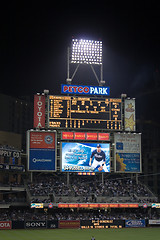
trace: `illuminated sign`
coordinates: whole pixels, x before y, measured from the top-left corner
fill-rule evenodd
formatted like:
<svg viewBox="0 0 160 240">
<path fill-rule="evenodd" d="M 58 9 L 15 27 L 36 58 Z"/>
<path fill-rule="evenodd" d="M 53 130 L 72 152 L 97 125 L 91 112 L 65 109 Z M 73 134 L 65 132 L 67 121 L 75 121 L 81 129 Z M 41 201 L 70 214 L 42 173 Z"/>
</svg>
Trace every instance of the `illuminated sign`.
<svg viewBox="0 0 160 240">
<path fill-rule="evenodd" d="M 77 140 L 85 140 L 86 139 L 85 134 L 85 132 L 75 132 L 74 135 L 74 139 Z"/>
<path fill-rule="evenodd" d="M 31 203 L 31 208 L 43 208 L 43 203 Z"/>
<path fill-rule="evenodd" d="M 152 208 L 160 208 L 160 203 L 152 203 Z"/>
<path fill-rule="evenodd" d="M 62 132 L 62 138 L 63 140 L 67 140 L 68 139 L 69 140 L 74 139 L 74 133 L 72 132 Z"/>
<path fill-rule="evenodd" d="M 125 221 L 123 220 L 101 220 L 98 219 L 94 220 L 81 220 L 81 228 L 84 229 L 90 229 L 88 228 L 92 229 L 94 228 L 97 229 L 113 228 L 115 229 L 120 228 L 121 228 L 125 226 Z"/>
<path fill-rule="evenodd" d="M 61 139 L 64 140 L 94 140 L 109 141 L 110 139 L 110 134 L 108 133 L 97 133 L 91 132 L 93 133 L 87 132 L 62 132 Z"/>
<path fill-rule="evenodd" d="M 34 128 L 45 128 L 45 97 L 44 95 L 40 95 L 36 94 L 38 95 L 34 95 Z"/>
<path fill-rule="evenodd" d="M 81 203 L 77 204 L 73 203 L 60 203 L 59 205 L 58 203 L 58 208 L 138 208 L 139 206 L 139 204 L 119 204 L 115 203 L 111 204 L 101 203 L 100 204 L 94 203 L 86 204 L 88 203 Z"/>
<path fill-rule="evenodd" d="M 97 140 L 97 135 L 98 137 L 97 133 L 86 133 L 86 140 Z"/>
<path fill-rule="evenodd" d="M 105 141 L 106 141 L 110 139 L 110 134 L 108 133 L 98 133 L 98 140 Z"/>
<path fill-rule="evenodd" d="M 136 123 L 135 108 L 135 99 L 125 99 L 124 106 L 124 113 L 125 119 L 124 123 L 125 127 L 125 131 L 136 131 Z"/>
<path fill-rule="evenodd" d="M 49 96 L 49 100 L 48 102 L 49 106 L 48 121 L 48 128 L 61 128 L 65 129 L 69 128 L 78 129 L 88 129 L 88 128 L 92 129 L 117 130 L 121 130 L 122 125 L 121 108 L 121 99 L 101 98 L 82 97 L 72 96 L 74 97 L 68 96 Z"/>
<path fill-rule="evenodd" d="M 68 94 L 73 94 L 90 95 L 98 95 L 109 96 L 110 94 L 110 88 L 108 87 L 94 86 L 74 85 L 66 85 L 62 84 L 61 87 L 61 93 Z"/>
</svg>

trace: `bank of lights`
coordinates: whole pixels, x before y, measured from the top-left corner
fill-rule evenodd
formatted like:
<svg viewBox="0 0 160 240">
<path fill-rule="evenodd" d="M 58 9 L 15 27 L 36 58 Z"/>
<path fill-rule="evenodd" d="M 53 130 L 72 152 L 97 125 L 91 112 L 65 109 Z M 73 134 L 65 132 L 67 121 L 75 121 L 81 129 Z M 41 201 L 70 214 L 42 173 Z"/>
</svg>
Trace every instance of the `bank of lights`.
<svg viewBox="0 0 160 240">
<path fill-rule="evenodd" d="M 96 64 L 101 65 L 102 63 L 102 41 L 87 40 L 79 39 L 81 40 L 76 39 L 72 39 L 71 54 L 71 63 L 86 64 Z"/>
</svg>

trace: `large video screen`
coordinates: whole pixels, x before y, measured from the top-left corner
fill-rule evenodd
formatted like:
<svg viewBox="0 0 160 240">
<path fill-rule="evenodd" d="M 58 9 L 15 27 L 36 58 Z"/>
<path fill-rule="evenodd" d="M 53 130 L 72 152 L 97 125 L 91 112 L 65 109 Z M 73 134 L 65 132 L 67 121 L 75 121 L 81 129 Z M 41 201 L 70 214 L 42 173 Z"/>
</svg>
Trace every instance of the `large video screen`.
<svg viewBox="0 0 160 240">
<path fill-rule="evenodd" d="M 61 171 L 66 172 L 110 172 L 110 144 L 108 143 L 89 143 L 69 142 L 62 142 L 61 147 Z"/>
</svg>

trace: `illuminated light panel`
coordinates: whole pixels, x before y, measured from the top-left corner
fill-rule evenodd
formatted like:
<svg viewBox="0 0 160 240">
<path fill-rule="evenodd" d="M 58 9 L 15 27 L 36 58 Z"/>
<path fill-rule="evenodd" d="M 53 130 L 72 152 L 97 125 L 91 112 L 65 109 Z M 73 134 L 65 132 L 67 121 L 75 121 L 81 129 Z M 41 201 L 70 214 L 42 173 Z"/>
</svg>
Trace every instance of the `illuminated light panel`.
<svg viewBox="0 0 160 240">
<path fill-rule="evenodd" d="M 76 39 L 72 39 L 71 54 L 71 63 L 86 64 L 94 64 L 101 65 L 102 63 L 102 41 L 87 40 L 79 39 L 81 40 Z"/>
</svg>

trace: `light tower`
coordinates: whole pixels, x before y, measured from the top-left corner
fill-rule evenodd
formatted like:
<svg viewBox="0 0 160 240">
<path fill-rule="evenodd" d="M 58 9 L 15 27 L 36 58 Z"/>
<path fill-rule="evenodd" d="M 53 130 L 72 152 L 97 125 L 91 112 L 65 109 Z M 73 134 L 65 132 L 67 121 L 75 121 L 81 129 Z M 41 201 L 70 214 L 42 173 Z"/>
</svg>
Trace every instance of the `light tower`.
<svg viewBox="0 0 160 240">
<path fill-rule="evenodd" d="M 91 68 L 97 81 L 100 86 L 102 86 L 106 83 L 105 82 L 103 79 L 103 70 L 102 51 L 102 41 L 87 40 L 81 39 L 72 39 L 71 46 L 72 47 L 68 47 L 67 58 L 67 77 L 66 82 L 69 84 L 71 84 L 74 77 L 79 68 L 80 64 L 88 64 Z M 74 72 L 73 73 L 71 77 L 70 76 L 70 64 L 74 64 L 75 66 Z M 98 65 L 100 69 L 99 73 L 99 77 L 94 67 L 94 65 Z"/>
</svg>

